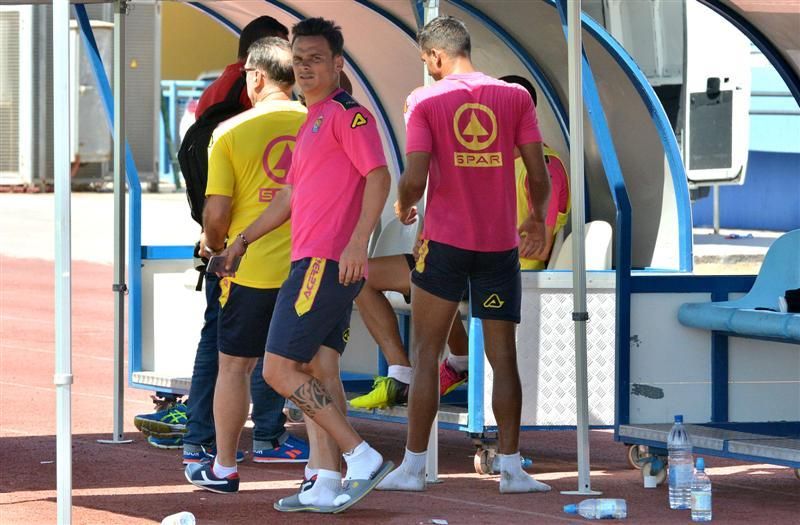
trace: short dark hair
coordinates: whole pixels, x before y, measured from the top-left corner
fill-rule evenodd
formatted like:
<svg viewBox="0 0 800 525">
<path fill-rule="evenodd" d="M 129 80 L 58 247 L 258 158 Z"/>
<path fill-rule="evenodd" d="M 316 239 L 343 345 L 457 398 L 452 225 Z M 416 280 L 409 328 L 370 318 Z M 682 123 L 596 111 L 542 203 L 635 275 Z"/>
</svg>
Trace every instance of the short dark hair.
<svg viewBox="0 0 800 525">
<path fill-rule="evenodd" d="M 534 106 L 537 106 L 537 94 L 536 90 L 531 82 L 527 78 L 517 75 L 505 75 L 507 76 L 500 77 L 499 80 L 506 82 L 520 85 L 526 89 L 529 93 L 532 99 Z"/>
<path fill-rule="evenodd" d="M 433 19 L 420 30 L 417 35 L 417 41 L 422 51 L 427 53 L 435 48 L 445 50 L 450 56 L 457 56 L 470 57 L 471 51 L 471 41 L 469 33 L 465 24 L 460 19 L 447 15 L 443 15 Z"/>
<path fill-rule="evenodd" d="M 287 40 L 277 37 L 267 37 L 258 40 L 251 45 L 249 51 L 249 60 L 251 66 L 266 73 L 269 79 L 279 84 L 290 86 L 294 84 L 295 80 L 292 64 L 291 49 Z"/>
<path fill-rule="evenodd" d="M 308 18 L 299 22 L 292 27 L 292 45 L 298 37 L 311 36 L 323 36 L 327 41 L 334 56 L 342 55 L 344 50 L 344 40 L 341 28 L 332 21 L 319 17 Z"/>
<path fill-rule="evenodd" d="M 275 18 L 268 16 L 260 16 L 249 23 L 242 29 L 239 40 L 238 57 L 241 60 L 246 60 L 250 46 L 256 41 L 262 38 L 269 37 L 279 37 L 288 40 L 288 28 L 279 22 Z"/>
</svg>

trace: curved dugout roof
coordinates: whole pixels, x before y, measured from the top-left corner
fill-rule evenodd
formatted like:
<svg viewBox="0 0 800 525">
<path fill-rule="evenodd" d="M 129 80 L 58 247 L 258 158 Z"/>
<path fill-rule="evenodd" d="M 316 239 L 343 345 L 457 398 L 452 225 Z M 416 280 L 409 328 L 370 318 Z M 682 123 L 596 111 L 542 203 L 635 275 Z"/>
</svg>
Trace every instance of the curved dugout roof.
<svg viewBox="0 0 800 525">
<path fill-rule="evenodd" d="M 354 94 L 385 124 L 384 144 L 395 174 L 399 174 L 405 143 L 402 109 L 407 94 L 423 83 L 422 67 L 413 37 L 419 14 L 412 3 L 387 0 L 254 0 L 233 2 L 190 2 L 228 26 L 242 27 L 255 16 L 271 15 L 289 27 L 302 17 L 321 16 L 335 20 L 344 29 L 347 60 L 345 71 L 354 82 Z M 654 108 L 646 102 L 624 69 L 626 57 L 620 57 L 599 42 L 603 29 L 596 27 L 592 30 L 584 29 L 584 45 L 595 76 L 630 197 L 633 213 L 633 267 L 681 268 L 681 235 L 683 239 L 684 261 L 690 252 L 691 220 L 684 179 L 680 166 L 675 181 L 665 158 L 665 147 L 651 116 Z M 559 15 L 554 5 L 546 1 L 449 0 L 441 3 L 440 12 L 457 16 L 466 22 L 473 38 L 473 60 L 478 68 L 491 75 L 520 74 L 532 80 L 540 94 L 539 119 L 546 141 L 568 162 L 569 154 L 566 136 L 567 48 Z M 604 220 L 614 225 L 616 212 L 592 130 L 588 122 L 585 132 L 586 148 L 587 220 Z"/>
<path fill-rule="evenodd" d="M 686 260 L 691 264 L 691 226 L 689 205 L 682 165 L 676 161 L 674 138 L 662 125 L 663 111 L 651 98 L 652 92 L 640 72 L 624 52 L 603 29 L 584 17 L 584 47 L 597 84 L 632 205 L 633 243 L 633 267 L 686 268 Z M 234 30 L 243 26 L 253 17 L 267 13 L 289 26 L 304 16 L 322 16 L 336 20 L 344 29 L 348 58 L 346 71 L 354 83 L 354 95 L 374 113 L 384 126 L 384 145 L 395 177 L 402 168 L 404 137 L 402 109 L 406 94 L 423 83 L 422 70 L 413 37 L 421 12 L 420 0 L 232 0 L 189 2 Z M 565 131 L 567 91 L 566 45 L 554 0 L 441 0 L 440 11 L 462 17 L 473 35 L 474 60 L 478 68 L 494 75 L 516 73 L 532 79 L 540 91 L 539 116 L 545 139 L 569 161 Z M 726 17 L 751 37 L 772 61 L 800 103 L 800 0 L 699 0 Z M 585 134 L 586 150 L 587 220 L 601 219 L 615 224 L 615 209 L 600 158 L 597 142 L 587 118 Z M 42 3 L 46 1 L 0 0 L 2 4 Z"/>
</svg>

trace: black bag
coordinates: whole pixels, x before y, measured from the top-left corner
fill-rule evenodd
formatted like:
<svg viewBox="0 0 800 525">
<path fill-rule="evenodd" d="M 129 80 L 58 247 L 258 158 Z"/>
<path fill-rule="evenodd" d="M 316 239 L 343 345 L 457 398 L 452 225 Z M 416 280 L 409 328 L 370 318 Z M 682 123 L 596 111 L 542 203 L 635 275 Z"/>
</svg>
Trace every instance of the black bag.
<svg viewBox="0 0 800 525">
<path fill-rule="evenodd" d="M 208 147 L 215 129 L 222 122 L 246 110 L 240 102 L 240 95 L 245 86 L 244 78 L 238 78 L 224 100 L 209 107 L 187 131 L 182 141 L 178 154 L 178 159 L 186 188 L 186 193 L 193 219 L 202 226 L 202 218 L 208 174 Z"/>
<path fill-rule="evenodd" d="M 796 289 L 790 290 L 785 290 L 785 295 L 784 297 L 787 304 L 788 312 L 791 313 L 800 313 L 800 288 Z"/>
</svg>

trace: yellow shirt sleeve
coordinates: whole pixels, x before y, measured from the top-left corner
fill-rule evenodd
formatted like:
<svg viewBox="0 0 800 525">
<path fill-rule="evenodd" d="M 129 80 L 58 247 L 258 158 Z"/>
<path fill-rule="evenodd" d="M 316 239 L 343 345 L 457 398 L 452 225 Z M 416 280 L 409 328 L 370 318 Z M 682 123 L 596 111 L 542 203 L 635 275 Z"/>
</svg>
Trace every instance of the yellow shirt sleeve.
<svg viewBox="0 0 800 525">
<path fill-rule="evenodd" d="M 206 196 L 213 195 L 233 196 L 235 179 L 231 145 L 229 133 L 225 133 L 217 138 L 216 131 L 209 146 L 208 171 L 208 176 L 206 188 Z"/>
</svg>

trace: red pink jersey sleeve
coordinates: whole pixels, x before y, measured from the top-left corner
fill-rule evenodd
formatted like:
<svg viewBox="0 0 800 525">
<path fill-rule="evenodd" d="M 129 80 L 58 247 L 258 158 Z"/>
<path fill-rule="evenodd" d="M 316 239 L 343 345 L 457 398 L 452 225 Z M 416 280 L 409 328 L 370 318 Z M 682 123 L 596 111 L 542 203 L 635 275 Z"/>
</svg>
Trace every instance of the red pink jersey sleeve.
<svg viewBox="0 0 800 525">
<path fill-rule="evenodd" d="M 566 212 L 569 195 L 569 191 L 566 176 L 566 171 L 560 158 L 549 156 L 547 166 L 551 182 L 551 193 L 546 220 L 546 226 L 555 227 L 559 212 Z"/>
<path fill-rule="evenodd" d="M 424 104 L 421 104 L 418 95 L 418 91 L 422 88 L 419 88 L 410 94 L 407 98 L 404 110 L 404 117 L 406 124 L 406 153 L 419 152 L 432 152 L 433 144 L 433 138 L 429 122 L 425 114 L 425 109 Z"/>
<path fill-rule="evenodd" d="M 387 166 L 380 137 L 375 119 L 370 112 L 360 105 L 341 112 L 337 112 L 335 127 L 336 137 L 345 153 L 359 174 L 364 177 L 377 168 Z"/>
</svg>

